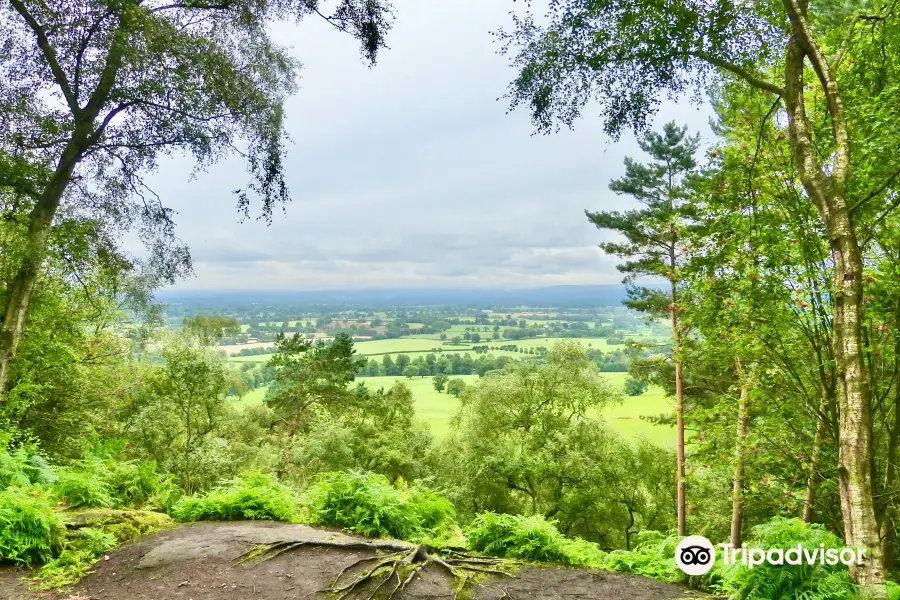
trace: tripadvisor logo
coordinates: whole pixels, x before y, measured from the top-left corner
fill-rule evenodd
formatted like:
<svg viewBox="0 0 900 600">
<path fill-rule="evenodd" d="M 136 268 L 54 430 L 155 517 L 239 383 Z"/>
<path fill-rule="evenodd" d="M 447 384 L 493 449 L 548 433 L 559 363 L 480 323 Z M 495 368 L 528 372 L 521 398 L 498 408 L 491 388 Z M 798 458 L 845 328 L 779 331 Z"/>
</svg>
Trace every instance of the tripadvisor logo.
<svg viewBox="0 0 900 600">
<path fill-rule="evenodd" d="M 740 564 L 752 568 L 763 564 L 776 565 L 825 565 L 834 566 L 840 563 L 847 565 L 861 565 L 865 559 L 866 550 L 847 547 L 841 549 L 827 548 L 822 544 L 817 547 L 805 547 L 802 543 L 790 548 L 774 548 L 766 550 L 761 548 L 736 548 L 730 543 L 719 544 L 723 552 L 723 564 L 728 565 Z M 688 575 L 702 575 L 710 571 L 715 561 L 716 552 L 712 543 L 704 536 L 688 536 L 681 540 L 676 548 L 675 559 L 677 566 Z"/>
<path fill-rule="evenodd" d="M 712 543 L 706 538 L 702 536 L 689 536 L 682 539 L 676 547 L 675 558 L 677 566 L 685 573 L 689 575 L 702 575 L 708 572 L 712 567 L 715 561 L 715 549 Z"/>
</svg>

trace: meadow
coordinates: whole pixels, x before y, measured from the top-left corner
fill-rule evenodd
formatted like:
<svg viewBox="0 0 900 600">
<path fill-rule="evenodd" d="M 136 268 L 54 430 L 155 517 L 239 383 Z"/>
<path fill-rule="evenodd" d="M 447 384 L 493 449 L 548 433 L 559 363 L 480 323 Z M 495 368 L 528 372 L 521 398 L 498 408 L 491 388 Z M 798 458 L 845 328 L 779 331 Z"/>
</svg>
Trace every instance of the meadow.
<svg viewBox="0 0 900 600">
<path fill-rule="evenodd" d="M 607 407 L 602 415 L 612 428 L 626 439 L 634 441 L 644 438 L 662 447 L 675 447 L 675 432 L 672 427 L 654 424 L 641 418 L 670 414 L 673 409 L 672 400 L 665 397 L 662 389 L 652 385 L 643 395 L 633 397 L 622 394 L 623 402 Z M 434 389 L 431 377 L 409 379 L 396 376 L 358 377 L 356 381 L 365 382 L 370 389 L 389 388 L 398 380 L 409 386 L 413 394 L 417 416 L 428 424 L 435 437 L 440 438 L 450 432 L 450 422 L 460 403 L 459 399 L 445 392 L 438 392 Z M 239 399 L 234 399 L 235 405 L 248 405 L 263 402 L 267 387 L 262 387 L 251 391 Z M 627 373 L 603 373 L 603 377 L 618 390 L 622 390 Z M 460 375 L 451 377 L 463 379 L 470 386 L 480 378 L 476 375 Z"/>
</svg>

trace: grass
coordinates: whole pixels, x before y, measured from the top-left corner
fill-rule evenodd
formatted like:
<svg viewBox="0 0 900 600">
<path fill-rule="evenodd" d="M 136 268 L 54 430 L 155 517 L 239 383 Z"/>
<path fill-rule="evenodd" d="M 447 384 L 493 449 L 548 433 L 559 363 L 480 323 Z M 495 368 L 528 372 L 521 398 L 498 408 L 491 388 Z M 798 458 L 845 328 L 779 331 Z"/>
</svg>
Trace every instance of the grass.
<svg viewBox="0 0 900 600">
<path fill-rule="evenodd" d="M 377 389 L 382 387 L 388 389 L 398 380 L 403 381 L 411 389 L 415 403 L 416 417 L 428 423 L 433 434 L 438 438 L 445 436 L 450 430 L 450 422 L 460 403 L 459 399 L 445 392 L 438 392 L 434 389 L 431 377 L 408 379 L 404 377 L 384 376 L 380 377 L 361 377 L 356 380 L 365 382 L 370 389 Z M 460 378 L 468 384 L 473 384 L 480 378 L 476 375 L 457 375 L 450 378 Z"/>
<path fill-rule="evenodd" d="M 411 338 L 406 337 L 401 338 L 358 342 L 354 343 L 354 347 L 359 355 L 380 355 L 392 353 L 403 353 L 428 351 L 433 348 L 441 346 L 441 344 L 431 339 Z"/>
<path fill-rule="evenodd" d="M 264 399 L 268 386 L 263 386 L 250 391 L 240 398 L 235 397 L 232 401 L 235 406 L 243 406 L 257 404 L 261 403 Z"/>
<path fill-rule="evenodd" d="M 645 438 L 659 446 L 675 447 L 675 432 L 672 427 L 656 425 L 641 419 L 641 416 L 655 416 L 672 413 L 673 401 L 665 397 L 662 389 L 652 386 L 643 395 L 635 397 L 624 396 L 624 403 L 607 408 L 603 416 L 616 431 L 630 441 Z M 450 430 L 450 422 L 459 404 L 459 400 L 450 394 L 437 392 L 433 387 L 431 377 L 408 379 L 404 377 L 384 376 L 380 377 L 358 377 L 357 381 L 365 382 L 370 389 L 389 388 L 399 379 L 409 386 L 413 394 L 417 417 L 428 424 L 436 438 L 444 437 Z M 267 388 L 263 387 L 251 391 L 239 400 L 235 398 L 234 405 L 241 406 L 256 404 L 263 401 Z M 603 375 L 616 389 L 622 390 L 627 373 L 604 373 Z M 456 375 L 470 385 L 479 379 L 477 375 Z"/>
<path fill-rule="evenodd" d="M 658 416 L 662 414 L 670 414 L 674 409 L 674 399 L 666 398 L 662 389 L 656 386 L 651 386 L 645 393 L 639 396 L 628 396 L 623 394 L 624 402 L 607 408 L 603 415 L 613 428 L 617 430 L 625 439 L 634 440 L 644 438 L 659 446 L 675 448 L 675 431 L 674 427 L 656 425 L 640 418 L 644 416 Z M 622 390 L 628 373 L 604 373 L 603 376 L 618 389 Z"/>
</svg>

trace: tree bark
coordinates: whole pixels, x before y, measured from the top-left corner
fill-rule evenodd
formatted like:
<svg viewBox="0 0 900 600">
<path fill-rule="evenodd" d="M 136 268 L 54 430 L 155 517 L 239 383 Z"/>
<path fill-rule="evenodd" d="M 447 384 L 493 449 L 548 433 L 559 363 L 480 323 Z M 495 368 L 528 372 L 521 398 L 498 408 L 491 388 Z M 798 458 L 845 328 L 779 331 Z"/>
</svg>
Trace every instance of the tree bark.
<svg viewBox="0 0 900 600">
<path fill-rule="evenodd" d="M 7 403 L 7 389 L 12 378 L 12 364 L 23 333 L 32 291 L 39 275 L 45 255 L 47 240 L 52 223 L 64 193 L 70 181 L 75 167 L 82 158 L 82 152 L 77 143 L 70 141 L 61 155 L 54 173 L 29 215 L 29 227 L 26 235 L 24 256 L 10 284 L 7 302 L 3 308 L 2 321 L 0 325 L 0 408 Z"/>
<path fill-rule="evenodd" d="M 735 442 L 733 476 L 732 509 L 730 536 L 730 543 L 735 548 L 740 548 L 742 543 L 743 504 L 744 504 L 743 488 L 746 453 L 746 441 L 749 418 L 748 401 L 750 383 L 745 380 L 740 359 L 736 357 L 735 362 L 740 381 L 740 396 L 738 404 L 738 411 Z"/>
<path fill-rule="evenodd" d="M 674 279 L 671 285 L 671 318 L 674 341 L 675 392 L 676 400 L 676 423 L 677 441 L 676 450 L 677 470 L 676 474 L 677 494 L 677 531 L 679 536 L 687 536 L 686 519 L 686 477 L 684 406 L 683 383 L 681 352 L 682 338 L 679 328 L 677 313 L 677 288 Z"/>
<path fill-rule="evenodd" d="M 809 473 L 807 481 L 807 485 L 803 516 L 803 520 L 808 523 L 811 523 L 814 517 L 814 508 L 819 480 L 819 471 L 821 464 L 821 458 L 822 446 L 824 442 L 827 429 L 827 424 L 824 417 L 828 406 L 828 400 L 827 393 L 823 391 L 819 406 L 818 418 L 813 443 Z"/>
</svg>

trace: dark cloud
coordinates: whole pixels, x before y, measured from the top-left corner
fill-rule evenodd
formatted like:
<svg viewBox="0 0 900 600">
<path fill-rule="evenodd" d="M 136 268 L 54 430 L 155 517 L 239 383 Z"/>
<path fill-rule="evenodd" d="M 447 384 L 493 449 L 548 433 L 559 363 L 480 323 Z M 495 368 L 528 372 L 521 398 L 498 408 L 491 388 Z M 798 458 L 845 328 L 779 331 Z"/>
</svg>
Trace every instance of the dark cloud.
<svg viewBox="0 0 900 600">
<path fill-rule="evenodd" d="M 586 221 L 583 211 L 626 207 L 608 188 L 609 179 L 621 175 L 624 155 L 640 156 L 632 137 L 614 144 L 602 134 L 600 122 L 589 115 L 572 130 L 549 136 L 533 136 L 527 113 L 506 114 L 506 103 L 497 100 L 514 74 L 498 54 L 489 32 L 510 23 L 508 11 L 516 7 L 508 0 L 461 0 L 439 3 L 396 0 L 398 20 L 390 40 L 391 48 L 371 70 L 360 62 L 354 43 L 319 21 L 277 25 L 274 35 L 305 63 L 299 93 L 287 105 L 287 125 L 292 139 L 286 164 L 293 200 L 270 226 L 256 220 L 240 223 L 231 190 L 244 184 L 244 169 L 237 159 L 226 160 L 191 181 L 189 161 L 174 159 L 163 164 L 150 183 L 177 212 L 178 234 L 192 249 L 197 276 L 180 287 L 218 288 L 233 287 L 289 288 L 553 285 L 563 283 L 618 283 L 615 259 L 603 256 L 596 246 L 605 236 Z M 675 118 L 708 136 L 707 115 L 685 104 L 664 104 L 659 123 Z"/>
</svg>

